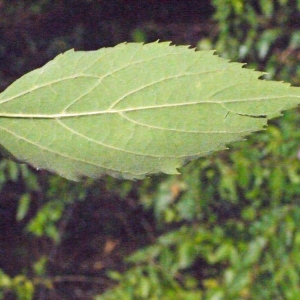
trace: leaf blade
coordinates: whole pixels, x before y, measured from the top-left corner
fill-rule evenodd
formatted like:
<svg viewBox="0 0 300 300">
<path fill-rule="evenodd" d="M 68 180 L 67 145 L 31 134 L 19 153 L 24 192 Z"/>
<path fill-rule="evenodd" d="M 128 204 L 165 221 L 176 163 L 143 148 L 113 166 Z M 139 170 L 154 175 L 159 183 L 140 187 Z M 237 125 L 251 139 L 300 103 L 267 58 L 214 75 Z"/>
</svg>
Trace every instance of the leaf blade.
<svg viewBox="0 0 300 300">
<path fill-rule="evenodd" d="M 292 88 L 287 84 L 257 80 L 262 73 L 242 68 L 243 64 L 231 63 L 215 55 L 210 51 L 195 51 L 184 46 L 171 46 L 167 43 L 155 43 L 147 44 L 121 44 L 113 48 L 107 48 L 89 52 L 76 52 L 72 50 L 58 56 L 43 67 L 26 74 L 0 94 L 0 138 L 2 146 L 18 160 L 29 163 L 35 167 L 50 170 L 75 181 L 85 176 L 98 178 L 104 174 L 131 179 L 142 178 L 149 174 L 161 172 L 172 174 L 178 174 L 178 168 L 190 160 L 225 148 L 228 143 L 239 140 L 253 132 L 263 129 L 267 124 L 268 118 L 279 116 L 283 110 L 295 107 L 300 101 L 299 88 Z"/>
</svg>

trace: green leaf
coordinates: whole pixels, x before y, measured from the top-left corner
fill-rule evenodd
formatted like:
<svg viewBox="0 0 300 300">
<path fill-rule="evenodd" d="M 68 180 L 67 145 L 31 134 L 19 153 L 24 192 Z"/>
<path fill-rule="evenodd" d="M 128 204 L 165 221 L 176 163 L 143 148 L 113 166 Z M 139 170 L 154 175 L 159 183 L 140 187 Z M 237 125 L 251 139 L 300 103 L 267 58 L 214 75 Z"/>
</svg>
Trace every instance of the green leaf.
<svg viewBox="0 0 300 300">
<path fill-rule="evenodd" d="M 97 51 L 84 52 L 71 50 L 58 56 L 44 66 L 25 75 L 0 94 L 0 140 L 3 152 L 20 161 L 28 163 L 35 167 L 50 170 L 70 179 L 78 180 L 86 176 L 97 178 L 105 174 L 128 179 L 142 178 L 146 175 L 161 172 L 172 174 L 178 173 L 178 168 L 189 161 L 217 150 L 225 149 L 228 143 L 239 140 L 253 132 L 264 128 L 269 118 L 280 116 L 282 110 L 297 106 L 300 100 L 300 89 L 291 87 L 287 84 L 258 80 L 262 73 L 242 68 L 242 64 L 229 62 L 213 54 L 213 51 L 196 51 L 185 46 L 172 46 L 168 43 L 157 42 L 144 45 L 137 43 L 121 44 L 113 48 L 104 48 Z"/>
<path fill-rule="evenodd" d="M 29 209 L 30 204 L 31 200 L 30 195 L 28 194 L 23 194 L 20 199 L 19 202 L 18 208 L 17 209 L 17 213 L 16 217 L 17 221 L 19 221 L 23 220 L 25 216 L 26 216 Z"/>
</svg>

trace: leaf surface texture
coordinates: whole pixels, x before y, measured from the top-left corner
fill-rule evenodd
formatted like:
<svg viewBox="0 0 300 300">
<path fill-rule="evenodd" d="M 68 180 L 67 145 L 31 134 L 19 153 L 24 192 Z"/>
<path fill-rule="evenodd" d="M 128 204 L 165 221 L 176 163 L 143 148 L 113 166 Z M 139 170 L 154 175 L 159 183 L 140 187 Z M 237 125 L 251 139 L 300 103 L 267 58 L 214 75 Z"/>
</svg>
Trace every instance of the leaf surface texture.
<svg viewBox="0 0 300 300">
<path fill-rule="evenodd" d="M 130 43 L 88 52 L 71 50 L 58 56 L 44 66 L 25 75 L 16 81 L 0 94 L 0 141 L 3 153 L 8 154 L 19 161 L 28 163 L 37 168 L 46 169 L 57 173 L 69 179 L 78 180 L 86 176 L 96 178 L 106 174 L 121 178 L 138 179 L 150 174 L 161 172 L 169 174 L 176 174 L 181 166 L 192 159 L 223 149 L 231 142 L 239 140 L 253 132 L 264 128 L 269 118 L 280 116 L 283 110 L 297 106 L 300 101 L 300 89 L 280 82 L 265 81 L 258 79 L 262 73 L 246 69 L 239 63 L 231 63 L 217 56 L 211 51 L 196 51 L 185 46 L 172 46 L 168 43 L 154 43 L 147 44 Z"/>
</svg>

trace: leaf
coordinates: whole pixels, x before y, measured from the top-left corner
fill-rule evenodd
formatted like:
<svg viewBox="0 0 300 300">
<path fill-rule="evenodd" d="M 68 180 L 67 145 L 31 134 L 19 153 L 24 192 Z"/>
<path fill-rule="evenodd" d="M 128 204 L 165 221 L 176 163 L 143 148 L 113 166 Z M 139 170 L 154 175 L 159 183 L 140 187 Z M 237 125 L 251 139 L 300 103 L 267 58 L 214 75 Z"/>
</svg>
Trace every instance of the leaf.
<svg viewBox="0 0 300 300">
<path fill-rule="evenodd" d="M 300 90 L 283 83 L 258 80 L 262 73 L 242 68 L 242 64 L 229 62 L 213 54 L 213 51 L 196 51 L 185 46 L 171 46 L 167 43 L 156 42 L 144 45 L 137 43 L 121 44 L 113 48 L 104 48 L 97 51 L 84 52 L 71 50 L 58 56 L 44 66 L 25 75 L 15 82 L 0 94 L 0 140 L 2 151 L 21 162 L 26 162 L 37 168 L 50 170 L 70 179 L 78 180 L 86 176 L 97 178 L 105 174 L 109 174 L 116 177 L 132 179 L 142 178 L 146 175 L 161 172 L 172 174 L 178 173 L 178 168 L 189 161 L 217 150 L 225 149 L 228 143 L 239 140 L 255 131 L 262 130 L 267 124 L 269 118 L 280 116 L 282 111 L 296 106 L 300 101 Z"/>
</svg>

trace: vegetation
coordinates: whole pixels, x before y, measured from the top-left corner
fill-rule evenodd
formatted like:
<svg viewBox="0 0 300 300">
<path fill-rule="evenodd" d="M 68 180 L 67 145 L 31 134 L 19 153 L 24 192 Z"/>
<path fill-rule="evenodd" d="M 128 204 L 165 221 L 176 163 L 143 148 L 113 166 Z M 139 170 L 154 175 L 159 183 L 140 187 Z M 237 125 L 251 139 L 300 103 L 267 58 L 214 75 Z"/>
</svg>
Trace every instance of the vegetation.
<svg viewBox="0 0 300 300">
<path fill-rule="evenodd" d="M 161 176 L 137 182 L 122 182 L 109 178 L 96 182 L 89 180 L 75 184 L 42 171 L 38 171 L 1 160 L 1 217 L 0 222 L 1 238 L 1 262 L 0 287 L 3 299 L 13 294 L 20 299 L 70 297 L 69 288 L 77 298 L 98 294 L 97 299 L 171 299 L 175 297 L 182 299 L 297 299 L 300 293 L 299 220 L 299 160 L 297 155 L 299 144 L 299 119 L 296 111 L 291 111 L 282 118 L 271 122 L 266 131 L 234 146 L 230 150 L 193 163 L 184 168 L 180 176 Z M 213 4 L 215 9 L 214 18 L 219 30 L 213 30 L 200 38 L 197 44 L 200 49 L 217 48 L 219 53 L 234 60 L 247 61 L 253 68 L 266 70 L 271 78 L 288 81 L 296 85 L 300 84 L 299 50 L 300 46 L 299 31 L 292 26 L 299 17 L 299 4 L 295 1 L 230 1 L 214 0 Z M 43 47 L 58 52 L 76 45 L 69 32 L 48 41 L 26 39 L 33 52 Z M 154 26 L 150 28 L 146 21 L 135 28 L 130 28 L 129 34 L 134 39 L 149 41 L 159 38 L 170 39 Z M 46 14 L 50 1 L 39 4 L 32 2 L 30 16 Z M 16 75 L 28 71 L 23 55 L 12 64 Z M 12 82 L 12 72 L 6 77 L 4 69 L 0 72 L 4 83 Z M 12 48 L 3 41 L 2 55 Z M 194 44 L 198 41 L 182 38 L 181 43 Z M 86 45 L 84 32 L 79 44 Z M 7 61 L 13 60 L 11 53 Z"/>
</svg>

